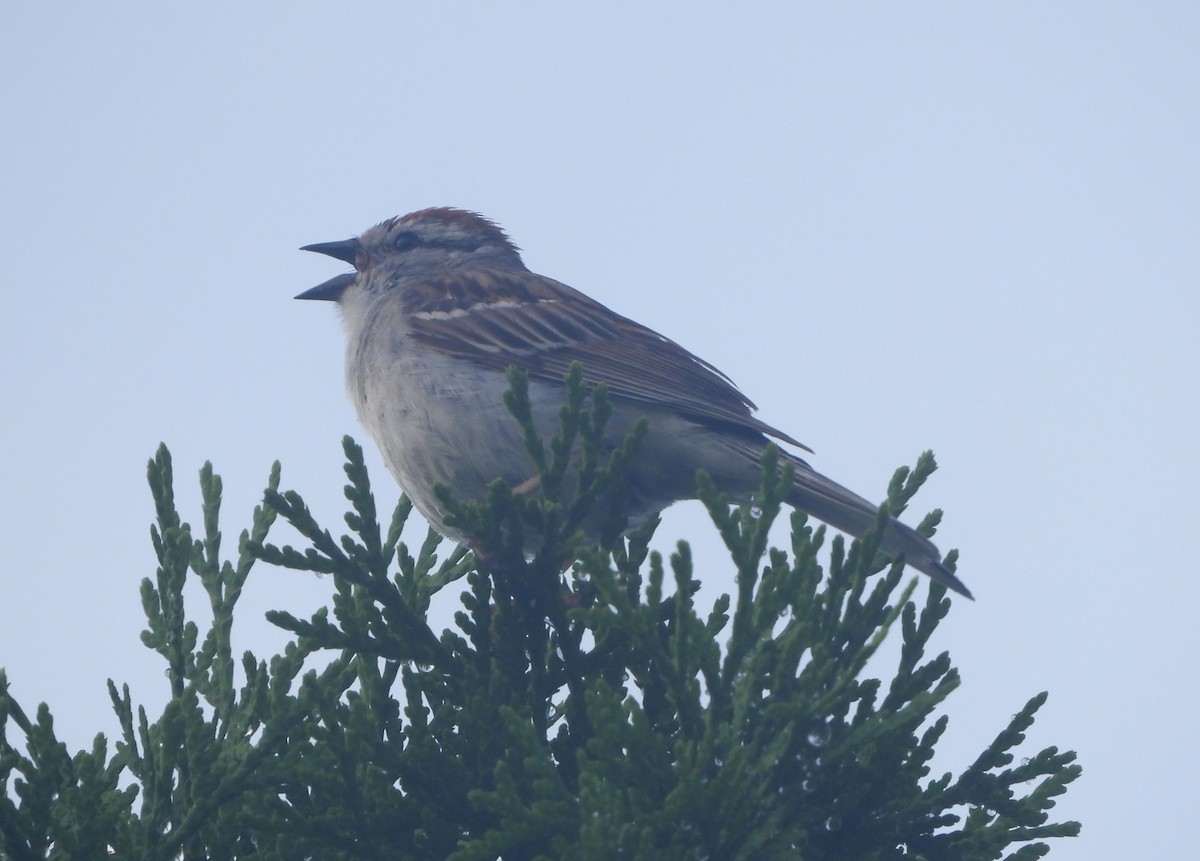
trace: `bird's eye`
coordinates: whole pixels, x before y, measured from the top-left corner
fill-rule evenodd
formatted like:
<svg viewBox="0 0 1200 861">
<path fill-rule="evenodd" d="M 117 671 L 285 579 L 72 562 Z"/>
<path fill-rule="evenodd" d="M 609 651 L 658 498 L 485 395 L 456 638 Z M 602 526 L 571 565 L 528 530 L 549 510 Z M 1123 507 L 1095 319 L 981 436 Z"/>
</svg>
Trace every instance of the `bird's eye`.
<svg viewBox="0 0 1200 861">
<path fill-rule="evenodd" d="M 395 251 L 407 251 L 421 244 L 420 237 L 415 232 L 409 231 L 403 231 L 394 236 L 392 242 L 392 246 Z"/>
</svg>

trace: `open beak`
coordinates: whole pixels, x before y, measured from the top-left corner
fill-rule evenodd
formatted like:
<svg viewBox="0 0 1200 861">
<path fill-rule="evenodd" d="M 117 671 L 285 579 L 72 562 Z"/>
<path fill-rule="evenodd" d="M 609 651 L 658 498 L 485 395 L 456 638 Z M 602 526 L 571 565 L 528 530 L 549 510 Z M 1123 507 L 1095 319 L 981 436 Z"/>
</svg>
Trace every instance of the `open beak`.
<svg viewBox="0 0 1200 861">
<path fill-rule="evenodd" d="M 332 278 L 296 296 L 295 299 L 312 300 L 337 301 L 346 288 L 354 282 L 357 273 L 346 273 Z M 361 249 L 361 245 L 357 237 L 346 240 L 314 244 L 303 246 L 300 250 L 320 253 L 354 265 Z"/>
<path fill-rule="evenodd" d="M 294 299 L 335 301 L 339 300 L 341 295 L 354 281 L 357 273 L 344 273 L 328 280 L 295 296 Z"/>
<path fill-rule="evenodd" d="M 315 252 L 336 258 L 354 266 L 358 254 L 361 250 L 361 244 L 357 238 L 344 240 L 306 245 L 299 250 Z"/>
</svg>

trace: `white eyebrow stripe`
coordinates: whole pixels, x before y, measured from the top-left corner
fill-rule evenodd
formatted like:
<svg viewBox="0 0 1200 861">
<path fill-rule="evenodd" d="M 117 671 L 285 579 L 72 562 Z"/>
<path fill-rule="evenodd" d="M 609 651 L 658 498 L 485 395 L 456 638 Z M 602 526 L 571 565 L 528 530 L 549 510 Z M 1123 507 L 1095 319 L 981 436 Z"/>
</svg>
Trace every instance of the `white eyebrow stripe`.
<svg viewBox="0 0 1200 861">
<path fill-rule="evenodd" d="M 415 318 L 431 320 L 447 320 L 464 317 L 474 312 L 491 310 L 514 309 L 530 305 L 553 304 L 560 300 L 552 299 L 539 299 L 532 302 L 527 302 L 508 300 L 476 303 L 466 308 L 457 308 L 447 311 L 438 310 L 434 311 L 420 311 L 413 313 Z"/>
</svg>

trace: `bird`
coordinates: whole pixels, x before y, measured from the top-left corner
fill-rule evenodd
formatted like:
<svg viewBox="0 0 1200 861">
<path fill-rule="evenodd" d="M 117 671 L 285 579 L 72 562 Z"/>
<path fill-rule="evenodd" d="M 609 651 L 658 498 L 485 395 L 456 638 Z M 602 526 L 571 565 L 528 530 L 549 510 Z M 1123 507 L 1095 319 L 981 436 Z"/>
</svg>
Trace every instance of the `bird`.
<svg viewBox="0 0 1200 861">
<path fill-rule="evenodd" d="M 492 482 L 500 478 L 515 488 L 529 487 L 532 465 L 522 432 L 503 405 L 510 365 L 526 370 L 535 429 L 544 434 L 556 429 L 565 375 L 574 363 L 581 363 L 587 383 L 605 383 L 613 410 L 604 434 L 615 449 L 642 416 L 649 427 L 628 468 L 624 499 L 630 524 L 640 522 L 678 501 L 697 498 L 696 475 L 702 468 L 733 501 L 750 501 L 761 480 L 760 456 L 772 441 L 812 450 L 753 415 L 757 407 L 717 368 L 661 334 L 618 313 L 568 285 L 527 269 L 519 249 L 497 223 L 464 208 L 434 207 L 387 219 L 353 238 L 307 245 L 301 249 L 335 258 L 354 268 L 299 294 L 296 299 L 333 301 L 339 306 L 347 339 L 346 382 L 349 399 L 400 487 L 437 532 L 469 545 L 471 538 L 447 523 L 447 511 L 434 488 L 444 484 L 458 500 L 481 499 Z M 857 538 L 877 525 L 878 507 L 817 471 L 798 455 L 783 451 L 795 472 L 787 504 Z M 969 598 L 971 592 L 945 564 L 935 544 L 892 517 L 885 522 L 879 550 Z"/>
</svg>

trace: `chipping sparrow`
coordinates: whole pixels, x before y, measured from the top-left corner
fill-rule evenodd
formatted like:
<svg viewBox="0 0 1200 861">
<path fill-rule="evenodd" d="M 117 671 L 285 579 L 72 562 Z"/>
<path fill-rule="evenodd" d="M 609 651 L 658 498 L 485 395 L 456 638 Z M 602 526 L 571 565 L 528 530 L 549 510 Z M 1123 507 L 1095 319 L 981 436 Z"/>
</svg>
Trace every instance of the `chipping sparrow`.
<svg viewBox="0 0 1200 861">
<path fill-rule="evenodd" d="M 434 484 L 445 483 L 459 500 L 482 498 L 489 483 L 500 477 L 516 488 L 531 478 L 532 467 L 519 428 L 502 406 L 508 365 L 527 369 L 535 424 L 541 434 L 556 429 L 565 371 L 579 360 L 589 381 L 607 383 L 613 410 L 605 435 L 617 444 L 641 415 L 649 419 L 649 430 L 628 470 L 629 516 L 633 523 L 682 499 L 695 498 L 695 472 L 705 468 L 718 488 L 743 501 L 759 486 L 758 460 L 769 437 L 804 448 L 795 439 L 752 416 L 754 406 L 720 371 L 666 338 L 614 312 L 567 285 L 528 271 L 515 246 L 498 226 L 474 212 L 435 207 L 385 221 L 352 239 L 303 247 L 352 264 L 356 272 L 339 275 L 295 298 L 337 301 L 348 335 L 347 386 L 360 419 L 381 449 L 385 463 L 416 506 L 437 530 L 459 541 L 469 538 L 448 527 Z M 788 503 L 857 537 L 875 525 L 878 508 L 817 472 L 797 456 L 783 454 L 796 468 Z M 882 537 L 881 548 L 965 596 L 971 593 L 942 563 L 935 545 L 894 519 Z"/>
</svg>

